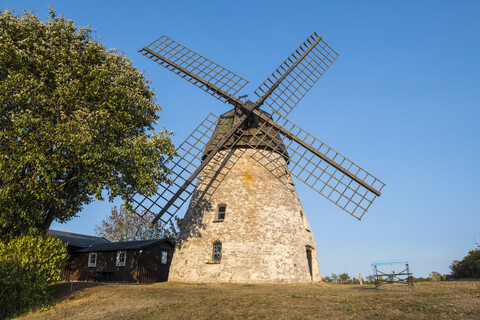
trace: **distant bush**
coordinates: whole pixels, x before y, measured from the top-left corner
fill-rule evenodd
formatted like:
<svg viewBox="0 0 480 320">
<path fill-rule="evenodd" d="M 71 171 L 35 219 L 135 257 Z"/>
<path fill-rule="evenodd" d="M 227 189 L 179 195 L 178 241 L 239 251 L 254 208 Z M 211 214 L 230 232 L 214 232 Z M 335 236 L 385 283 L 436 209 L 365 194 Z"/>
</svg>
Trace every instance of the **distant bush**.
<svg viewBox="0 0 480 320">
<path fill-rule="evenodd" d="M 427 277 L 428 278 L 420 277 L 412 277 L 414 276 L 411 277 L 413 282 L 415 283 L 420 282 L 430 282 L 435 281 L 431 278 Z M 410 279 L 409 277 L 408 279 Z"/>
<path fill-rule="evenodd" d="M 355 284 L 360 284 L 360 280 L 355 278 L 354 276 L 348 283 Z"/>
<path fill-rule="evenodd" d="M 375 284 L 375 279 L 374 275 L 367 275 L 364 281 L 364 283 L 369 284 Z"/>
<path fill-rule="evenodd" d="M 433 280 L 434 281 L 444 281 L 446 280 L 446 276 L 444 273 L 443 275 L 435 271 L 433 271 L 429 274 L 429 278 Z"/>
<path fill-rule="evenodd" d="M 331 276 L 326 276 L 322 277 L 323 282 L 332 283 L 351 284 L 359 284 L 360 282 L 359 280 L 354 277 L 355 278 L 350 278 L 350 277 L 347 273 L 343 273 L 338 275 L 334 273 L 332 273 Z"/>
<path fill-rule="evenodd" d="M 51 237 L 45 234 L 39 235 L 27 235 L 13 238 L 7 242 L 0 242 L 0 320 L 18 315 L 43 304 L 47 303 L 50 297 L 48 285 L 55 283 L 55 281 L 60 279 L 61 273 L 67 258 L 67 251 L 66 246 L 59 239 Z"/>
</svg>

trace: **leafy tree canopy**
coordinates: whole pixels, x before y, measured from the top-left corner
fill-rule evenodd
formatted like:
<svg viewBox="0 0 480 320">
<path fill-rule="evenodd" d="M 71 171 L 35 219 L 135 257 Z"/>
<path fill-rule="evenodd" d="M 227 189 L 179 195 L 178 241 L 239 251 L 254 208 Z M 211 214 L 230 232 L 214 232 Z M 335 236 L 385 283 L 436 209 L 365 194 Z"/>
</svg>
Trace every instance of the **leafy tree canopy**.
<svg viewBox="0 0 480 320">
<path fill-rule="evenodd" d="M 94 31 L 87 27 L 80 27 L 51 10 L 48 22 L 42 22 L 31 12 L 24 12 L 21 17 L 6 10 L 0 12 L 0 238 L 23 234 L 31 227 L 42 230 L 48 229 L 53 220 L 64 222 L 72 218 L 87 204 L 95 199 L 102 200 L 102 191 L 106 190 L 110 201 L 120 195 L 128 205 L 128 199 L 136 193 L 151 194 L 159 183 L 167 180 L 168 171 L 165 165 L 175 153 L 170 137 L 170 132 L 153 133 L 153 126 L 159 118 L 157 114 L 161 109 L 156 102 L 148 81 L 132 64 L 129 59 L 113 50 L 108 50 L 92 35 Z"/>
<path fill-rule="evenodd" d="M 450 268 L 452 271 L 452 276 L 455 278 L 480 278 L 480 245 L 477 244 L 477 248 L 468 252 L 468 255 L 461 260 L 454 260 Z"/>
<path fill-rule="evenodd" d="M 143 240 L 168 238 L 174 241 L 178 241 L 179 231 L 179 226 L 182 219 L 175 217 L 176 225 L 171 220 L 168 227 L 161 230 L 151 227 L 149 221 L 153 221 L 154 215 L 148 212 L 143 215 L 143 218 L 136 214 L 129 212 L 125 207 L 121 206 L 120 209 L 113 207 L 110 215 L 98 225 L 95 228 L 95 233 L 99 236 L 103 237 L 111 241 L 122 241 Z"/>
<path fill-rule="evenodd" d="M 346 273 L 343 273 L 338 275 L 339 280 L 345 282 L 350 280 L 350 276 Z"/>
</svg>

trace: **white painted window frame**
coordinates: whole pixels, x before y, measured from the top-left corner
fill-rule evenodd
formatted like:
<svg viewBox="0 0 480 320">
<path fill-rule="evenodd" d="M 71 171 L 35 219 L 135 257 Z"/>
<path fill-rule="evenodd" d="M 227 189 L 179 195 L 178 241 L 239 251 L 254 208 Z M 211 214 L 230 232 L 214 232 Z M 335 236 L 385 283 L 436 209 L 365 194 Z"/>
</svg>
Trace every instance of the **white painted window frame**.
<svg viewBox="0 0 480 320">
<path fill-rule="evenodd" d="M 168 251 L 161 251 L 161 258 L 160 263 L 163 264 L 167 264 L 168 260 Z"/>
<path fill-rule="evenodd" d="M 123 266 L 123 268 L 126 264 L 126 251 L 117 251 L 116 264 L 116 266 Z M 120 261 L 120 259 L 123 252 L 123 261 Z"/>
<path fill-rule="evenodd" d="M 97 252 L 90 252 L 88 258 L 88 267 L 96 267 L 97 261 L 98 255 L 97 257 Z M 95 257 L 94 261 L 92 263 L 92 257 Z"/>
</svg>

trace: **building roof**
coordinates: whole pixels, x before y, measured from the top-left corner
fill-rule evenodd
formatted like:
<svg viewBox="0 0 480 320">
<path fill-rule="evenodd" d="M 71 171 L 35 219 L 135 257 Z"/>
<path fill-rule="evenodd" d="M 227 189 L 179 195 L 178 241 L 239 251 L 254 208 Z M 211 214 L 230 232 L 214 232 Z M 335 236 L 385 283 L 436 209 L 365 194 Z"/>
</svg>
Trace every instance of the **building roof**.
<svg viewBox="0 0 480 320">
<path fill-rule="evenodd" d="M 258 149 L 262 149 L 276 152 L 282 155 L 288 163 L 289 161 L 289 157 L 284 144 L 278 132 L 269 125 L 261 125 L 257 116 L 251 116 L 243 126 L 244 134 L 238 141 L 238 136 L 234 135 L 224 144 L 220 150 L 232 147 L 233 143 L 236 142 L 234 148 L 252 148 L 253 145 Z M 220 116 L 211 139 L 207 144 L 202 159 L 206 158 L 209 154 L 238 121 L 238 120 L 242 115 L 241 111 L 234 108 Z M 267 115 L 268 115 L 265 111 L 259 110 Z"/>
<path fill-rule="evenodd" d="M 100 242 L 91 244 L 89 247 L 80 249 L 75 252 L 89 252 L 108 251 L 131 250 L 141 249 L 149 246 L 163 242 L 173 247 L 174 243 L 169 239 L 154 239 L 152 240 L 141 240 L 133 241 L 111 242 Z"/>
<path fill-rule="evenodd" d="M 98 237 L 87 235 L 74 233 L 55 230 L 50 229 L 48 232 L 51 236 L 59 238 L 62 242 L 67 243 L 71 247 L 85 248 L 95 243 L 109 243 L 109 241 L 102 237 Z"/>
</svg>

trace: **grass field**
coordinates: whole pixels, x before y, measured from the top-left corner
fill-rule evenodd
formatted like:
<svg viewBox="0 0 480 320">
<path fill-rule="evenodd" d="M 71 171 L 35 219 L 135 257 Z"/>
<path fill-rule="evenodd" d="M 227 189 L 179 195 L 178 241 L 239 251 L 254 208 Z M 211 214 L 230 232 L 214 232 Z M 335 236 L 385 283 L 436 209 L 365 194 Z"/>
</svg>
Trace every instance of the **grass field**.
<svg viewBox="0 0 480 320">
<path fill-rule="evenodd" d="M 74 283 L 72 292 L 68 283 L 56 285 L 55 294 L 56 303 L 50 310 L 37 312 L 23 317 L 21 319 L 252 319 L 480 319 L 480 282 L 437 282 L 416 284 L 413 290 L 404 285 L 388 285 L 377 291 L 370 285 L 313 284 L 309 285 L 252 285 L 230 284 L 194 284 L 160 283 L 148 285 L 123 284 Z"/>
</svg>

